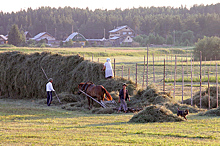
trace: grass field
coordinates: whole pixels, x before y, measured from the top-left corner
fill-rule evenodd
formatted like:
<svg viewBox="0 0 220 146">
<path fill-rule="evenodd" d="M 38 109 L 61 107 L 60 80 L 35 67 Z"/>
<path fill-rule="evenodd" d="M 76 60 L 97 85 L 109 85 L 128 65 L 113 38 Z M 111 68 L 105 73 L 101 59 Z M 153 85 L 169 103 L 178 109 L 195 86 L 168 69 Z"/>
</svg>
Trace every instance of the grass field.
<svg viewBox="0 0 220 146">
<path fill-rule="evenodd" d="M 61 106 L 54 106 L 48 107 L 45 105 L 40 105 L 37 100 L 24 100 L 0 98 L 0 145 L 215 145 L 219 145 L 220 141 L 220 117 L 215 117 L 199 116 L 195 114 L 189 114 L 188 121 L 180 122 L 150 123 L 140 124 L 127 122 L 132 118 L 133 114 L 115 114 L 105 115 L 89 114 L 85 112 L 68 111 L 61 109 Z M 130 66 L 131 70 L 131 79 L 135 81 L 135 64 L 138 63 L 138 83 L 140 87 L 142 86 L 143 74 L 143 56 L 147 54 L 146 48 L 18 48 L 15 47 L 11 48 L 0 48 L 0 52 L 13 51 L 20 51 L 26 53 L 30 53 L 48 51 L 65 55 L 71 55 L 79 53 L 87 59 L 102 62 L 104 63 L 106 58 L 116 59 L 116 75 L 121 77 L 121 73 L 122 64 L 124 67 L 124 77 L 128 78 L 127 71 Z M 187 53 L 183 53 L 187 49 L 149 48 L 150 54 L 154 53 L 156 57 L 156 61 L 157 66 L 155 66 L 156 78 L 156 85 L 162 90 L 162 83 L 160 81 L 163 76 L 163 66 L 164 52 L 168 55 L 173 52 L 183 52 L 178 55 L 180 61 L 182 57 L 186 59 Z M 170 64 L 167 68 L 167 79 L 173 78 L 174 70 L 174 59 L 173 62 L 169 61 Z M 180 82 L 176 88 L 176 100 L 180 101 L 182 97 L 182 87 Z M 149 57 L 149 75 L 150 83 L 152 83 L 153 79 L 152 57 Z M 184 99 L 190 98 L 190 90 L 189 83 L 185 83 L 184 90 Z M 173 92 L 173 83 L 169 81 L 166 85 L 166 91 L 170 91 Z M 177 78 L 181 78 L 182 74 L 181 70 L 182 66 L 179 61 L 179 65 L 177 68 Z M 194 71 L 194 76 L 198 78 L 198 62 L 195 62 Z M 211 68 L 213 75 L 215 75 L 215 62 L 211 62 Z M 194 82 L 193 93 L 194 94 L 200 89 Z M 185 66 L 183 67 L 190 69 L 190 62 L 184 62 Z M 210 66 L 210 62 L 206 62 L 202 69 L 209 67 Z M 208 84 L 203 84 L 202 88 L 204 91 Z M 207 70 L 203 70 L 203 72 L 207 77 Z M 187 77 L 187 73 L 185 71 L 185 77 Z M 190 59 L 189 55 L 186 60 Z M 188 50 L 189 54 L 192 50 Z"/>
<path fill-rule="evenodd" d="M 47 106 L 37 104 L 36 101 L 26 100 L 4 99 L 0 99 L 0 121 L 1 119 L 0 128 L 1 132 L 0 137 L 0 144 L 3 145 L 219 145 L 220 139 L 220 117 L 207 117 L 194 115 L 190 114 L 188 117 L 188 121 L 180 122 L 150 123 L 140 124 L 130 123 L 128 122 L 133 115 L 134 114 L 122 114 L 100 115 L 96 115 L 64 110 L 57 106 L 45 107 Z"/>
</svg>

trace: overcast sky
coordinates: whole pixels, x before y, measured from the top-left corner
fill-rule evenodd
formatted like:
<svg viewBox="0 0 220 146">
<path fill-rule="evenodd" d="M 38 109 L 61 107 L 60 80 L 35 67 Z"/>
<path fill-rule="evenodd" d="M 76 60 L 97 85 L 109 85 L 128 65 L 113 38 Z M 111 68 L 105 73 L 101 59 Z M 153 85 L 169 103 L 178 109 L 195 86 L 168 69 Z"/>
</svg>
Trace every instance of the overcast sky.
<svg viewBox="0 0 220 146">
<path fill-rule="evenodd" d="M 112 10 L 116 8 L 121 8 L 122 10 L 128 8 L 137 8 L 141 6 L 142 7 L 149 7 L 153 6 L 157 7 L 164 6 L 170 6 L 176 8 L 181 6 L 182 5 L 187 7 L 188 8 L 192 7 L 195 4 L 199 5 L 202 4 L 207 5 L 213 4 L 220 3 L 220 0 L 4 0 L 5 1 L 1 0 L 2 1 L 0 5 L 0 11 L 6 12 L 10 12 L 11 13 L 12 11 L 16 12 L 25 9 L 29 8 L 36 9 L 42 6 L 46 6 L 55 7 L 55 8 L 68 6 L 72 7 L 76 7 L 85 9 L 87 7 L 91 10 L 99 9 L 103 9 Z"/>
</svg>

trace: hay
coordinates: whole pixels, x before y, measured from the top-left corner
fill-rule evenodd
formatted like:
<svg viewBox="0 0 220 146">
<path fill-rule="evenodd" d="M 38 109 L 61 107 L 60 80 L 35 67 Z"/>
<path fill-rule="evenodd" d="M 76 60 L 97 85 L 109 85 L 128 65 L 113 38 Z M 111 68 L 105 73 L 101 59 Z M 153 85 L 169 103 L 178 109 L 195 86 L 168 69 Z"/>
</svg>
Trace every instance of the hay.
<svg viewBox="0 0 220 146">
<path fill-rule="evenodd" d="M 210 87 L 210 108 L 215 108 L 217 107 L 216 92 L 216 87 Z M 206 91 L 202 91 L 201 102 L 201 107 L 203 108 L 207 108 L 205 109 L 209 108 L 208 101 L 208 89 L 207 87 Z M 199 107 L 200 107 L 200 92 L 197 92 L 193 97 L 193 104 Z M 191 105 L 191 98 L 187 99 L 182 102 L 189 105 Z M 218 96 L 218 105 L 220 105 L 220 98 L 219 93 Z M 219 92 L 218 93 L 220 92 L 220 88 L 218 90 Z"/>
<path fill-rule="evenodd" d="M 204 113 L 200 113 L 197 115 L 202 116 L 220 116 L 220 107 L 218 108 L 212 109 L 207 111 Z"/>
<path fill-rule="evenodd" d="M 174 116 L 172 112 L 164 107 L 165 106 L 157 105 L 151 105 L 153 106 L 149 106 L 145 107 L 145 109 L 132 117 L 129 122 L 141 123 L 156 122 L 179 122 L 184 120 L 179 117 L 175 116 Z"/>
<path fill-rule="evenodd" d="M 103 84 L 104 87 L 108 85 L 107 91 L 117 91 L 123 82 L 130 84 L 129 87 L 133 87 L 135 84 L 123 79 L 116 79 L 106 80 L 104 76 L 104 72 L 102 71 L 103 63 L 96 63 L 85 60 L 80 55 L 70 56 L 62 56 L 58 54 L 52 54 L 48 52 L 30 54 L 30 55 L 19 52 L 8 52 L 0 54 L 0 87 L 2 96 L 17 98 L 35 98 L 39 99 L 46 98 L 46 94 L 45 87 L 47 80 L 41 69 L 42 66 L 49 79 L 51 76 L 54 80 L 53 85 L 57 93 L 66 92 L 72 94 L 76 94 L 78 91 L 78 84 L 81 82 L 91 81 L 98 85 L 99 84 Z M 131 92 L 135 89 L 130 89 Z"/>
</svg>

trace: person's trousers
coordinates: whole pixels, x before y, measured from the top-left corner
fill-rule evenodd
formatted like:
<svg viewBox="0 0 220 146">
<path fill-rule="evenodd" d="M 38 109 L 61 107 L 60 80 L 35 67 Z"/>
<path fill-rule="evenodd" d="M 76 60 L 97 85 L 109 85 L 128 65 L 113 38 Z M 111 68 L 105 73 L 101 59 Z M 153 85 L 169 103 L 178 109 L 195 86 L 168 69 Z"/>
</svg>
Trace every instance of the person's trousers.
<svg viewBox="0 0 220 146">
<path fill-rule="evenodd" d="M 122 108 L 123 106 L 124 111 L 127 111 L 127 104 L 125 100 L 126 99 L 120 99 L 120 104 L 121 102 L 119 109 L 120 112 Z"/>
<path fill-rule="evenodd" d="M 52 91 L 47 91 L 47 104 L 49 107 L 52 101 Z"/>
</svg>

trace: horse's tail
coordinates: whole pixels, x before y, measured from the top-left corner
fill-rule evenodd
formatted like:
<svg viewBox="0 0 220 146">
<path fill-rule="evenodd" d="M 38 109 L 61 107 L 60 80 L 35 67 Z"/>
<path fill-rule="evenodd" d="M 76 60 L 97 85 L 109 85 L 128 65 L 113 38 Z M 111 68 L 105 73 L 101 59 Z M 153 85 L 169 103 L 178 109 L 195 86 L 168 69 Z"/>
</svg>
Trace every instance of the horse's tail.
<svg viewBox="0 0 220 146">
<path fill-rule="evenodd" d="M 107 100 L 112 100 L 113 98 L 112 97 L 106 89 L 102 86 L 101 85 L 102 89 L 108 98 Z"/>
</svg>

